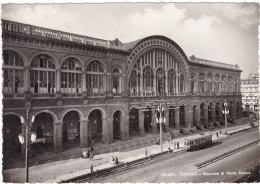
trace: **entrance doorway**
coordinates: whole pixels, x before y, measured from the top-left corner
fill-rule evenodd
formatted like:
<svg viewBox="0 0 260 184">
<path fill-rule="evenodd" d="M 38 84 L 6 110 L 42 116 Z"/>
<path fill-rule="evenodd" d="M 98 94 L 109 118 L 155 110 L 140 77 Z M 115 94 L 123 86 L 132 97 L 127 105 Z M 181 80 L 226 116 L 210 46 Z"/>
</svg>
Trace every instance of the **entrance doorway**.
<svg viewBox="0 0 260 184">
<path fill-rule="evenodd" d="M 133 108 L 130 110 L 129 125 L 129 133 L 130 137 L 132 135 L 137 135 L 139 132 L 139 119 L 138 110 L 137 108 Z"/>
<path fill-rule="evenodd" d="M 116 111 L 113 116 L 113 139 L 120 139 L 120 125 L 121 113 L 120 111 Z"/>
<path fill-rule="evenodd" d="M 66 148 L 77 146 L 80 146 L 80 118 L 78 114 L 79 113 L 75 111 L 71 111 L 67 113 L 66 114 L 63 119 L 63 125 L 62 129 L 63 133 L 62 132 L 63 138 L 62 137 L 63 142 L 63 147 Z"/>
<path fill-rule="evenodd" d="M 173 106 L 170 106 L 169 111 L 169 128 L 175 128 L 175 110 Z"/>
<path fill-rule="evenodd" d="M 185 106 L 183 105 L 181 106 L 180 107 L 180 127 L 183 128 L 185 127 Z"/>
<path fill-rule="evenodd" d="M 151 109 L 147 108 L 145 112 L 144 110 L 144 128 L 145 132 L 152 132 L 152 113 Z"/>
</svg>

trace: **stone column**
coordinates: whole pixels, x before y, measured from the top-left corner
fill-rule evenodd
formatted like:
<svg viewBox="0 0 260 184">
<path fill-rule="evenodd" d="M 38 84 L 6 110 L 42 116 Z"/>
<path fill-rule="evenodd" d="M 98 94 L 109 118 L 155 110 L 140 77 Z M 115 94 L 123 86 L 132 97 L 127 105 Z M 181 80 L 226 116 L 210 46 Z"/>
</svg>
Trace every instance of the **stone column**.
<svg viewBox="0 0 260 184">
<path fill-rule="evenodd" d="M 208 108 L 206 107 L 204 107 L 203 110 L 204 124 L 208 124 Z M 206 105 L 205 104 L 205 106 L 206 106 Z"/>
<path fill-rule="evenodd" d="M 165 125 L 166 132 L 167 131 L 169 131 L 169 109 L 167 108 L 165 108 L 164 112 L 164 116 L 166 120 Z"/>
<path fill-rule="evenodd" d="M 139 109 L 138 111 L 139 115 L 138 113 L 139 123 L 138 121 L 139 127 L 139 135 L 142 136 L 144 135 L 144 112 Z"/>
<path fill-rule="evenodd" d="M 28 64 L 25 68 L 24 83 L 24 87 L 25 91 L 28 91 L 29 93 L 30 89 L 30 67 Z"/>
<path fill-rule="evenodd" d="M 153 94 L 156 94 L 156 75 L 153 75 Z"/>
<path fill-rule="evenodd" d="M 61 68 L 57 68 L 57 81 L 56 86 L 57 84 L 56 88 L 56 92 L 60 92 L 61 90 Z"/>
<path fill-rule="evenodd" d="M 179 95 L 179 75 L 177 73 L 176 82 L 176 94 Z"/>
<path fill-rule="evenodd" d="M 83 70 L 82 72 L 82 89 L 83 93 L 86 93 L 86 74 Z"/>
<path fill-rule="evenodd" d="M 107 88 L 106 92 L 108 96 L 108 97 L 112 97 L 113 96 L 112 87 L 113 79 L 112 78 L 112 74 L 111 73 L 107 73 L 107 77 L 106 81 L 107 79 L 106 83 L 107 85 L 106 90 Z"/>
<path fill-rule="evenodd" d="M 101 94 L 102 92 L 105 93 L 108 91 L 107 84 L 107 79 L 108 77 L 106 73 L 105 73 L 103 77 L 103 91 L 101 88 Z"/>
<path fill-rule="evenodd" d="M 152 110 L 152 121 L 151 119 L 152 123 L 151 121 L 152 125 L 152 130 L 153 128 L 152 132 L 155 134 L 158 133 L 157 126 L 156 118 L 157 116 L 157 110 Z"/>
<path fill-rule="evenodd" d="M 80 120 L 80 147 L 83 148 L 87 148 L 89 146 L 88 143 L 88 124 L 89 120 L 87 119 L 82 119 L 84 120 Z"/>
<path fill-rule="evenodd" d="M 185 127 L 191 127 L 191 121 L 190 123 L 191 116 L 191 112 L 193 111 L 190 111 L 190 107 L 189 106 L 185 106 L 184 108 L 184 112 L 185 122 L 184 120 L 185 124 Z"/>
<path fill-rule="evenodd" d="M 176 127 L 175 125 L 176 129 L 180 129 L 180 115 L 179 117 L 180 113 L 180 108 L 178 107 L 176 107 L 175 112 L 175 123 Z"/>
<path fill-rule="evenodd" d="M 143 76 L 141 72 L 140 79 L 140 91 L 142 97 L 143 95 Z"/>
<path fill-rule="evenodd" d="M 197 106 L 197 109 L 195 111 L 195 125 L 196 125 L 200 126 L 201 124 L 199 120 L 200 114 L 199 115 L 200 112 Z"/>
<path fill-rule="evenodd" d="M 211 111 L 212 123 L 215 123 L 216 121 L 216 112 L 215 107 L 211 107 Z"/>
<path fill-rule="evenodd" d="M 128 140 L 129 138 L 129 115 L 125 115 L 125 116 L 121 118 L 120 123 L 120 136 L 122 140 Z"/>
<path fill-rule="evenodd" d="M 139 78 L 140 74 L 137 73 L 136 80 L 136 93 L 137 95 L 140 91 L 139 88 Z"/>
<path fill-rule="evenodd" d="M 63 122 L 61 121 L 57 121 L 55 122 L 54 123 L 54 130 L 53 134 L 54 138 L 54 146 L 53 148 L 55 153 L 57 152 L 61 152 L 63 150 L 62 145 L 62 128 Z"/>
<path fill-rule="evenodd" d="M 102 118 L 102 142 L 106 144 L 108 144 L 113 142 L 113 118 Z"/>
<path fill-rule="evenodd" d="M 168 93 L 168 72 L 166 72 L 165 83 L 165 92 L 167 96 Z"/>
</svg>

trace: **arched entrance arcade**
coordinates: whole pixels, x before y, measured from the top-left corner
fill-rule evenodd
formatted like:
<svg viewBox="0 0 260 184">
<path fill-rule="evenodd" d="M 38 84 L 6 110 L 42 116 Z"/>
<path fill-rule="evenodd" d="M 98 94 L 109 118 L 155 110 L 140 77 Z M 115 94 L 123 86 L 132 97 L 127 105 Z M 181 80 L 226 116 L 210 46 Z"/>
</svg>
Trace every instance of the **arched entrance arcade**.
<svg viewBox="0 0 260 184">
<path fill-rule="evenodd" d="M 193 127 L 198 125 L 199 121 L 198 118 L 199 118 L 198 114 L 198 110 L 197 105 L 194 105 L 193 108 L 193 112 L 192 110 L 193 114 L 193 118 L 192 125 Z"/>
<path fill-rule="evenodd" d="M 74 111 L 68 111 L 63 118 L 62 133 L 62 142 L 63 148 L 67 148 L 77 146 L 81 145 L 80 144 L 80 118 L 78 112 Z"/>
<path fill-rule="evenodd" d="M 139 116 L 138 109 L 134 107 L 134 108 L 131 109 L 129 115 L 130 113 L 129 120 L 129 134 L 130 136 L 137 135 L 138 135 L 139 131 Z"/>
<path fill-rule="evenodd" d="M 90 144 L 92 140 L 95 142 L 101 142 L 102 140 L 102 132 L 103 128 L 102 121 L 102 113 L 99 109 L 95 109 L 89 114 L 88 121 L 89 119 L 88 126 L 88 133 L 89 137 L 88 138 Z"/>
<path fill-rule="evenodd" d="M 34 149 L 37 154 L 41 154 L 39 153 L 43 151 L 46 152 L 53 151 L 54 135 L 54 122 L 53 118 L 51 114 L 47 112 L 41 112 L 35 116 L 35 120 L 32 125 L 31 130 L 31 132 L 35 132 L 36 134 L 36 143 L 32 145 Z"/>
<path fill-rule="evenodd" d="M 176 128 L 175 115 L 175 107 L 174 106 L 170 106 L 169 109 L 169 128 L 174 129 L 172 128 Z"/>
<path fill-rule="evenodd" d="M 148 107 L 148 108 L 145 109 L 144 114 L 144 132 L 148 133 L 152 133 L 153 132 L 152 119 L 153 118 L 152 109 Z"/>
<path fill-rule="evenodd" d="M 121 139 L 120 134 L 120 130 L 121 114 L 122 114 L 121 111 L 117 110 L 119 111 L 116 111 L 113 115 L 113 137 L 114 141 L 116 139 Z"/>
<path fill-rule="evenodd" d="M 186 106 L 182 105 L 180 107 L 180 128 L 184 128 L 185 126 L 185 107 Z"/>
<path fill-rule="evenodd" d="M 3 130 L 2 128 L 3 134 L 3 157 L 5 161 L 5 158 L 10 158 L 15 157 L 13 156 L 18 154 L 16 153 L 21 153 L 21 145 L 18 138 L 19 134 L 22 133 L 22 127 L 20 117 L 19 117 L 15 115 L 4 115 L 3 118 Z"/>
</svg>

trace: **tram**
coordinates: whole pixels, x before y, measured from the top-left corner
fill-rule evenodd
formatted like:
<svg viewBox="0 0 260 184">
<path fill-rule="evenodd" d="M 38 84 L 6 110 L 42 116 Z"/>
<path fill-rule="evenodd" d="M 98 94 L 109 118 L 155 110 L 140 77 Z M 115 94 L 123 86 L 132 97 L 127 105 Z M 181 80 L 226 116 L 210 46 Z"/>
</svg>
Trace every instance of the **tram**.
<svg viewBox="0 0 260 184">
<path fill-rule="evenodd" d="M 209 147 L 212 143 L 212 134 L 208 133 L 203 133 L 205 134 L 201 134 L 195 135 L 186 139 L 184 145 L 184 146 L 186 150 L 186 151 L 197 150 L 202 148 Z"/>
</svg>

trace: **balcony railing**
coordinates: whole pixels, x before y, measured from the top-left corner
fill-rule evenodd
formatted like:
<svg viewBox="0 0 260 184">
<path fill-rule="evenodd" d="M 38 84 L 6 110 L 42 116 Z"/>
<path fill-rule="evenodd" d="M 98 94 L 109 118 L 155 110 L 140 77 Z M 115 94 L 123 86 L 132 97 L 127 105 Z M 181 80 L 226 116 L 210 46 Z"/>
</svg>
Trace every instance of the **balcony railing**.
<svg viewBox="0 0 260 184">
<path fill-rule="evenodd" d="M 81 93 L 77 93 L 75 94 L 62 94 L 62 97 L 67 98 L 82 98 L 83 94 Z"/>
<path fill-rule="evenodd" d="M 56 98 L 56 93 L 48 93 L 44 94 L 31 94 L 31 97 L 34 98 Z"/>
<path fill-rule="evenodd" d="M 3 98 L 6 99 L 23 99 L 24 98 L 24 94 L 3 94 Z"/>
</svg>

